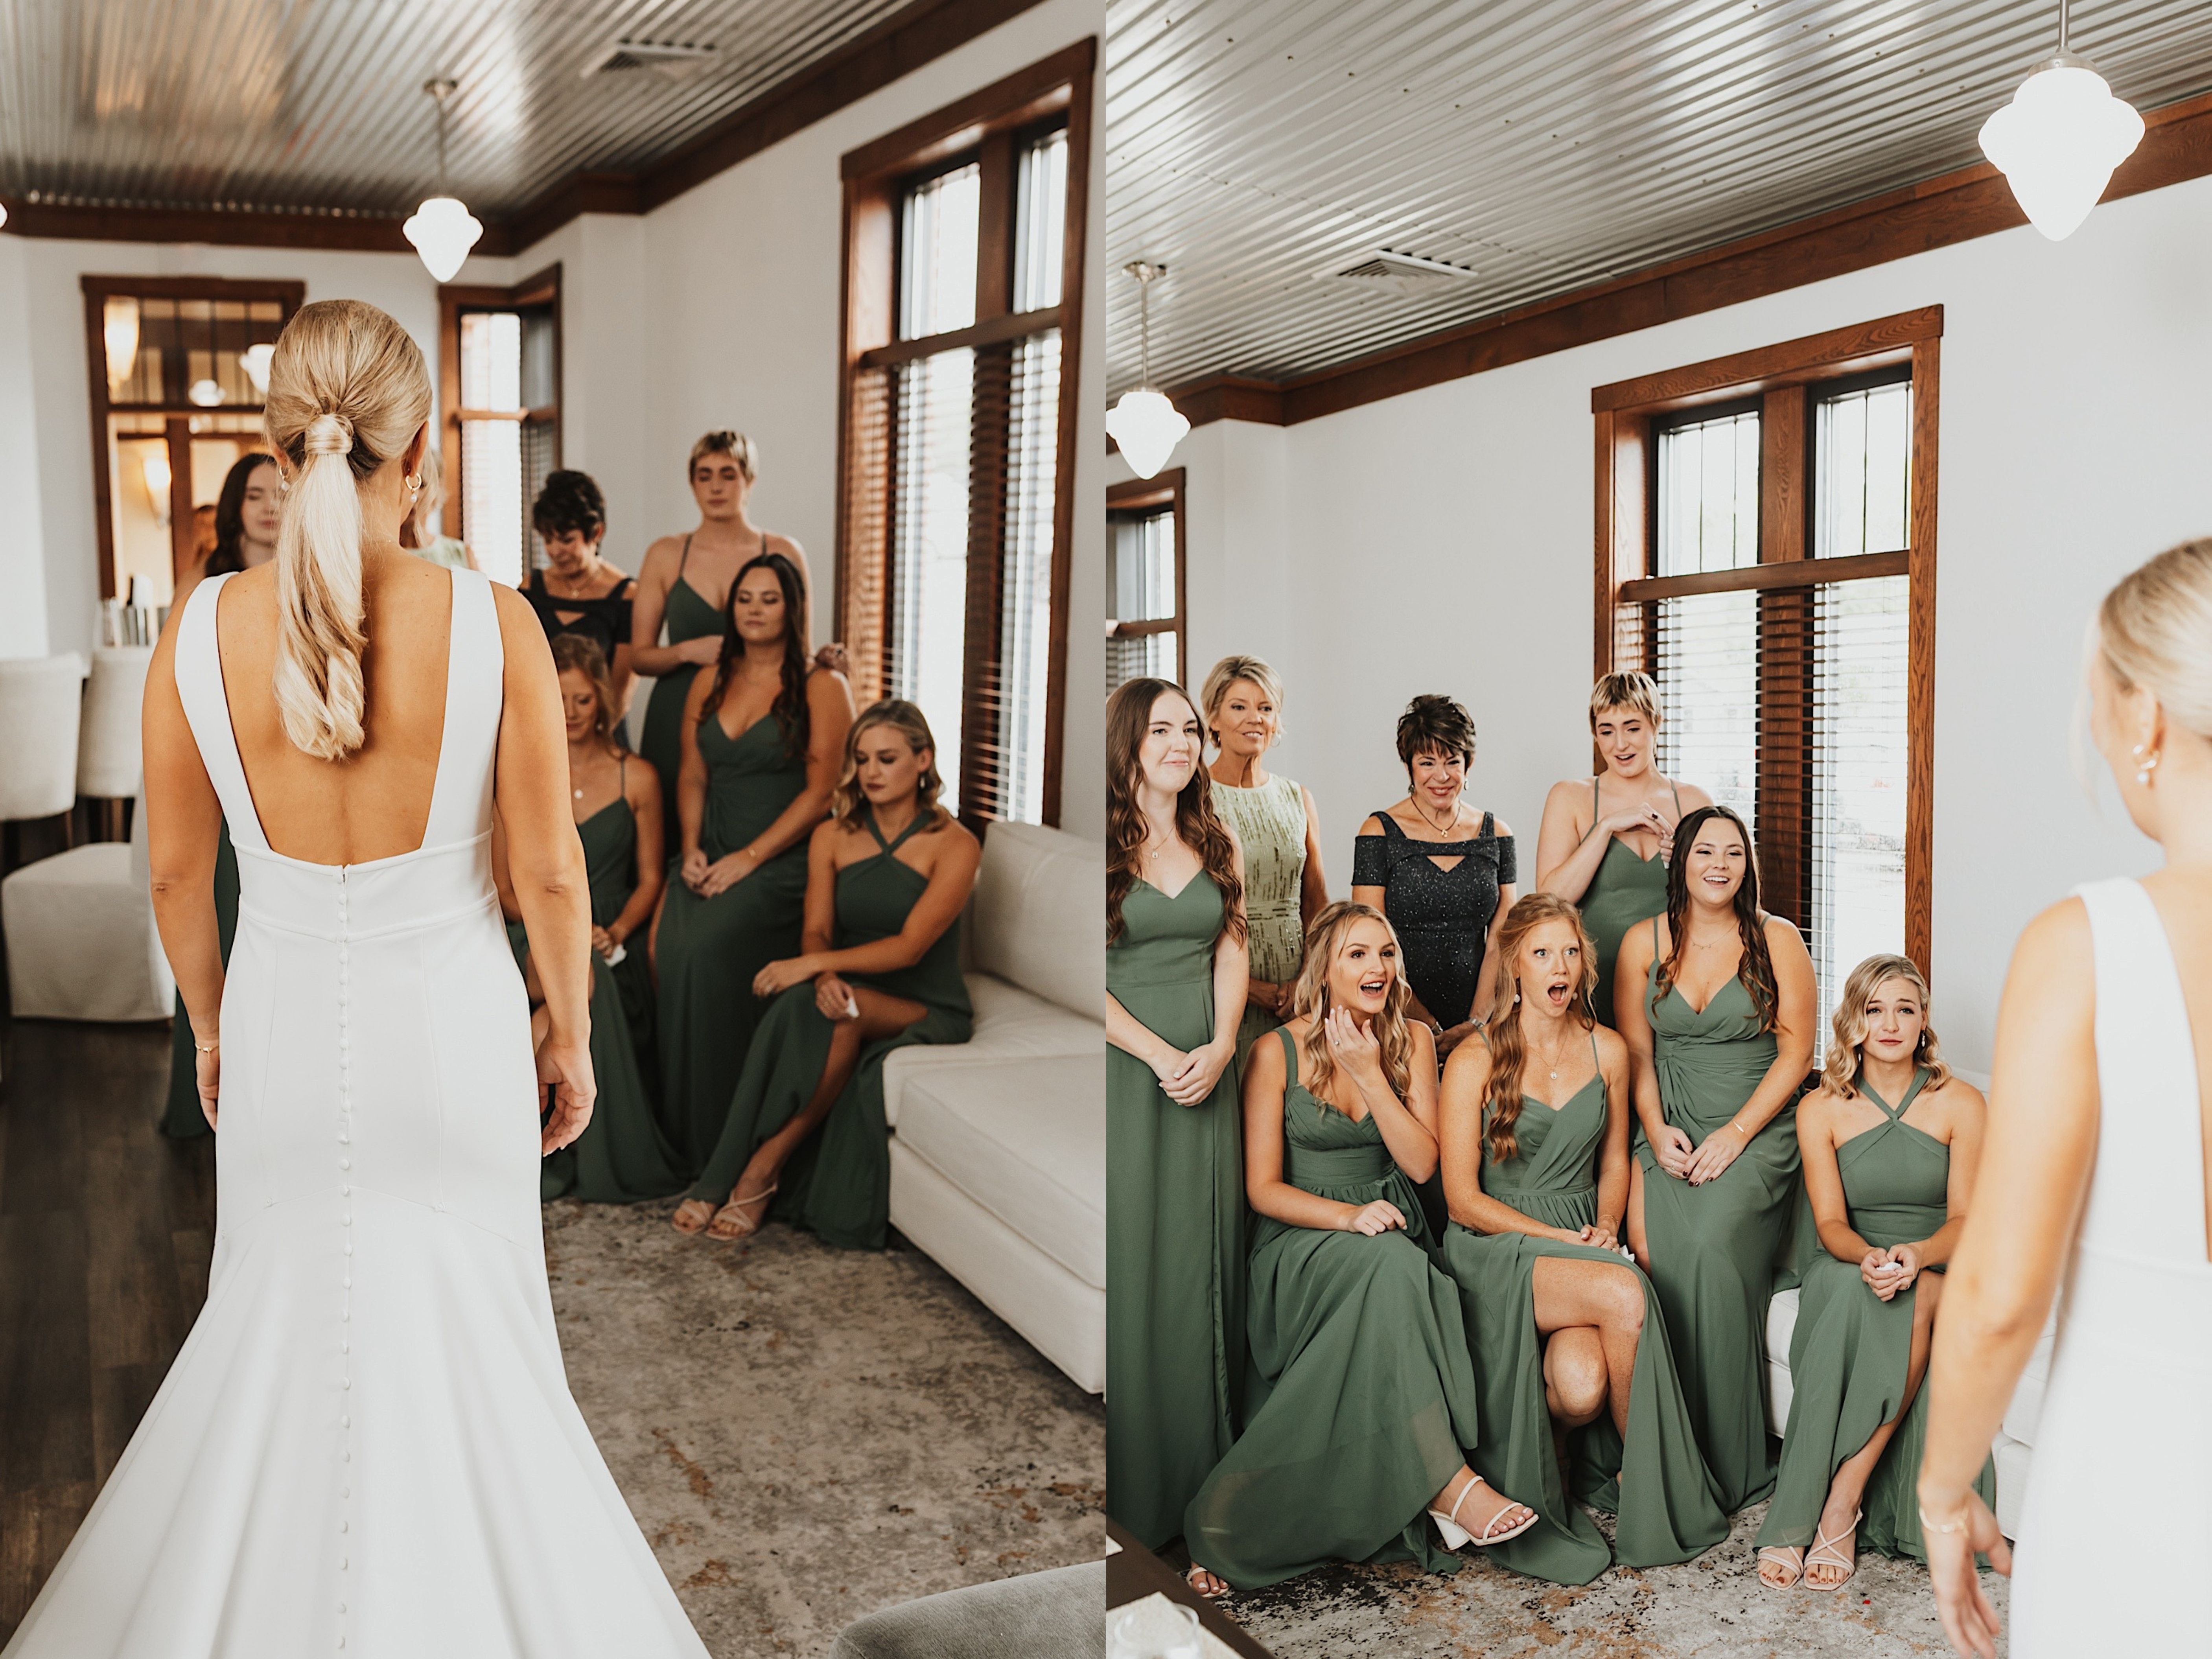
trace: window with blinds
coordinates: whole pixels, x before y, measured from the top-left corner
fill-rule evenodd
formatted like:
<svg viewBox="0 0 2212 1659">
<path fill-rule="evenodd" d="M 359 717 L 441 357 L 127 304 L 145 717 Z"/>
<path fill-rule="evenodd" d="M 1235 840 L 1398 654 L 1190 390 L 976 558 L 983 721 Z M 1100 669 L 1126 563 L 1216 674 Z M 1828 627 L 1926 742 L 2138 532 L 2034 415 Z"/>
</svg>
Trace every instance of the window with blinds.
<svg viewBox="0 0 2212 1659">
<path fill-rule="evenodd" d="M 1052 822 L 1058 817 L 1057 750 L 1064 666 L 1073 402 L 1061 370 L 1081 218 L 1070 189 L 1076 87 L 1065 80 L 1054 89 L 1026 94 L 1000 118 L 978 120 L 970 106 L 945 134 L 898 150 L 879 145 L 847 158 L 848 364 L 844 418 L 845 502 L 840 529 L 839 617 L 860 701 L 896 695 L 919 704 L 936 736 L 949 800 L 964 817 Z"/>
<path fill-rule="evenodd" d="M 558 266 L 510 289 L 450 287 L 441 289 L 446 436 L 442 533 L 465 540 L 484 573 L 518 586 L 543 560 L 532 526 L 532 508 L 547 476 L 560 466 Z"/>
<path fill-rule="evenodd" d="M 1844 980 L 1860 960 L 1882 951 L 1926 957 L 1927 744 L 1915 732 L 1932 700 L 1932 641 L 1915 618 L 1915 581 L 1933 582 L 1932 547 L 1912 546 L 1917 491 L 1915 397 L 1934 373 L 1934 332 L 1923 344 L 1882 353 L 1894 361 L 1859 368 L 1869 353 L 1835 342 L 1836 362 L 1775 362 L 1790 347 L 1741 360 L 1759 389 L 1729 404 L 1731 359 L 1656 378 L 1650 390 L 1708 379 L 1689 409 L 1636 403 L 1646 382 L 1601 389 L 1593 399 L 1609 443 L 1601 444 L 1601 556 L 1613 599 L 1600 666 L 1643 666 L 1658 680 L 1663 707 L 1658 761 L 1672 777 L 1700 786 L 1753 826 L 1766 908 L 1800 926 L 1813 958 L 1818 989 L 1817 1054 Z M 1649 511 L 1626 511 L 1641 472 Z M 1853 335 L 1929 315 L 1913 313 Z"/>
<path fill-rule="evenodd" d="M 1150 676 L 1180 682 L 1187 670 L 1180 539 L 1182 469 L 1176 469 L 1152 479 L 1119 485 L 1109 492 L 1107 690 L 1108 695 L 1128 679 Z"/>
</svg>

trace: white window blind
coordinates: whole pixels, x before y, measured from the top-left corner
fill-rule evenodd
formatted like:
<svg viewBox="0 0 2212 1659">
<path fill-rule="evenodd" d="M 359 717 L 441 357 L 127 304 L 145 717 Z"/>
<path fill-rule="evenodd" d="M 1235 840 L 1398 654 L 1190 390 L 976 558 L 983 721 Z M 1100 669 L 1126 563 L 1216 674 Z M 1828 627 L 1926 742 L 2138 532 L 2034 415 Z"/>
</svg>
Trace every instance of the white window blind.
<svg viewBox="0 0 2212 1659">
<path fill-rule="evenodd" d="M 1743 568 L 1759 562 L 1760 418 L 1757 410 L 1664 426 L 1658 434 L 1657 575 L 1668 576 Z"/>
<path fill-rule="evenodd" d="M 975 353 L 964 348 L 920 358 L 900 367 L 896 376 L 896 480 L 893 494 L 888 665 L 889 692 L 921 706 L 938 744 L 938 763 L 949 801 L 959 801 L 963 710 L 963 672 L 969 521 L 970 457 Z"/>
<path fill-rule="evenodd" d="M 1147 676 L 1179 681 L 1175 532 L 1172 507 L 1152 512 L 1116 514 L 1109 521 L 1109 627 L 1105 688 L 1108 695 L 1128 679 Z"/>
<path fill-rule="evenodd" d="M 1704 787 L 1717 805 L 1731 807 L 1753 826 L 1757 825 L 1759 680 L 1759 610 L 1756 592 L 1737 592 L 1686 596 L 1657 603 L 1656 671 L 1663 703 L 1658 750 L 1661 769 L 1672 778 Z"/>
</svg>

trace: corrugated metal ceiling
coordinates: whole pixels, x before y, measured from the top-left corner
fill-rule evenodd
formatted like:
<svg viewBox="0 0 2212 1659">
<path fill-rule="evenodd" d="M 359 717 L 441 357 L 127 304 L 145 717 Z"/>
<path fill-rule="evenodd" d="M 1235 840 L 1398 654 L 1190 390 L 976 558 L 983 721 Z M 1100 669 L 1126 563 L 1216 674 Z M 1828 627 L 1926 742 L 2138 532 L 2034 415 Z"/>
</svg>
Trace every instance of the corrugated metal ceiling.
<svg viewBox="0 0 2212 1659">
<path fill-rule="evenodd" d="M 437 74 L 459 82 L 450 107 L 449 171 L 453 189 L 480 214 L 507 215 L 576 169 L 635 169 L 671 154 L 756 96 L 899 11 L 905 0 L 0 0 L 0 195 L 76 203 L 410 211 L 435 174 L 434 106 L 420 86 Z M 619 38 L 714 46 L 712 60 L 686 79 L 643 69 L 585 79 L 584 70 Z"/>
<path fill-rule="evenodd" d="M 1439 329 L 1568 291 L 1977 161 L 1978 125 L 2056 43 L 2057 0 L 1107 0 L 1109 386 L 1115 395 L 1137 381 L 1137 293 L 1120 267 L 1140 257 L 1170 267 L 1152 291 L 1153 379 L 1170 386 L 1219 371 L 1283 380 L 1331 367 Z M 2145 111 L 2212 87 L 2212 6 L 2201 0 L 2076 0 L 2072 40 L 2126 99 Z M 1377 246 L 1477 270 L 1425 296 L 1321 278 Z"/>
</svg>

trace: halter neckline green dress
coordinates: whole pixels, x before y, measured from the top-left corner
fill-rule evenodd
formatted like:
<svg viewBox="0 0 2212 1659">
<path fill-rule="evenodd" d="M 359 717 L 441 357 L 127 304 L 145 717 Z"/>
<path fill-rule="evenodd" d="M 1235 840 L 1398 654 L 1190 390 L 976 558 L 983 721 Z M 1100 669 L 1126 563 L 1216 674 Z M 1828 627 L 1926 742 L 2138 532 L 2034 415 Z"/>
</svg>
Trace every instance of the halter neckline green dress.
<svg viewBox="0 0 2212 1659">
<path fill-rule="evenodd" d="M 1718 1178 L 1698 1186 L 1663 1172 L 1639 1124 L 1633 1149 L 1644 1175 L 1644 1217 L 1652 1284 L 1660 1297 L 1686 1404 L 1708 1468 L 1717 1483 L 1724 1510 L 1732 1513 L 1765 1495 L 1774 1482 L 1765 1407 L 1764 1329 L 1781 1246 L 1798 1195 L 1800 1164 L 1792 1098 Z M 1761 1028 L 1756 1008 L 1740 976 L 1731 976 L 1703 1012 L 1693 1011 L 1675 986 L 1662 997 L 1656 990 L 1659 962 L 1654 921 L 1655 949 L 1645 994 L 1664 1121 L 1686 1131 L 1694 1146 L 1730 1121 L 1762 1082 L 1779 1051 L 1776 1035 Z"/>
<path fill-rule="evenodd" d="M 681 663 L 655 679 L 647 706 L 639 748 L 643 757 L 654 766 L 662 784 L 665 823 L 672 826 L 675 821 L 678 776 L 680 767 L 682 714 L 697 665 Z M 672 580 L 663 609 L 666 643 L 672 647 L 695 638 L 721 635 L 726 629 L 721 613 L 683 577 L 692 536 L 685 535 L 676 575 Z"/>
<path fill-rule="evenodd" d="M 1646 860 L 1618 836 L 1608 837 L 1608 845 L 1578 905 L 1595 957 L 1599 979 L 1594 994 L 1595 1017 L 1609 1028 L 1616 1025 L 1613 968 L 1620 945 L 1634 925 L 1665 911 L 1668 865 L 1656 854 Z M 1601 820 L 1601 787 L 1603 773 L 1592 778 L 1593 824 Z M 1678 787 L 1671 785 L 1677 823 L 1681 816 Z"/>
<path fill-rule="evenodd" d="M 659 1048 L 663 1084 L 662 1126 L 687 1179 L 704 1167 L 720 1136 L 754 1035 L 768 1007 L 752 992 L 760 969 L 799 952 L 807 871 L 807 837 L 804 836 L 714 897 L 700 897 L 680 879 L 680 860 L 672 858 L 658 942 Z M 711 862 L 728 855 L 768 830 L 804 791 L 807 776 L 804 744 L 789 744 L 775 716 L 765 714 L 733 739 L 710 711 L 697 727 L 696 741 L 708 775 L 699 846 Z"/>
<path fill-rule="evenodd" d="M 575 1142 L 547 1156 L 541 1165 L 541 1199 L 569 1196 L 594 1203 L 631 1203 L 666 1197 L 683 1185 L 672 1152 L 656 1122 L 653 1083 L 654 995 L 641 941 L 632 939 L 620 963 L 611 964 L 593 950 L 591 1048 L 598 1094 L 591 1120 Z M 586 857 L 593 926 L 605 927 L 618 917 L 635 890 L 637 822 L 625 794 L 575 825 Z M 510 922 L 507 929 L 519 966 L 529 953 L 523 924 Z"/>
<path fill-rule="evenodd" d="M 824 1123 L 784 1164 L 770 1213 L 843 1249 L 882 1249 L 886 1240 L 890 1160 L 882 1070 L 892 1050 L 916 1043 L 964 1043 L 972 1033 L 972 1012 L 959 964 L 959 927 L 957 919 L 915 963 L 901 969 L 841 977 L 925 1006 L 924 1016 L 896 1034 L 866 1044 Z M 835 1024 L 818 1010 L 813 981 L 790 987 L 770 1006 L 750 1045 L 717 1144 L 690 1195 L 719 1204 L 728 1197 L 754 1152 L 807 1106 L 826 1069 Z M 869 810 L 860 818 L 879 850 L 836 872 L 836 950 L 854 948 L 896 936 L 930 884 L 927 876 L 895 857 L 899 848 L 934 820 L 921 813 L 893 840 L 886 842 Z"/>
<path fill-rule="evenodd" d="M 1442 1261 L 1456 1283 L 1488 1434 L 1470 1461 L 1488 1484 L 1537 1510 L 1540 1524 L 1487 1552 L 1504 1567 L 1559 1584 L 1589 1583 L 1614 1562 L 1638 1568 L 1687 1561 L 1728 1537 L 1729 1519 L 1698 1449 L 1669 1345 L 1665 1312 L 1650 1280 L 1619 1252 L 1513 1232 L 1481 1234 L 1453 1222 L 1442 1240 Z M 1545 1256 L 1598 1261 L 1634 1275 L 1644 1295 L 1645 1319 L 1632 1374 L 1626 1446 L 1607 1410 L 1568 1437 L 1577 1491 L 1564 1490 L 1542 1377 L 1546 1342 L 1533 1310 L 1534 1264 Z M 1596 1224 L 1598 1159 L 1608 1119 L 1601 1072 L 1555 1109 L 1528 1095 L 1515 1126 L 1517 1156 L 1500 1164 L 1485 1140 L 1481 1181 L 1485 1193 L 1542 1224 L 1571 1230 Z M 1612 1547 L 1575 1497 L 1618 1516 Z"/>
<path fill-rule="evenodd" d="M 1759 1547 L 1805 1547 L 1812 1544 L 1835 1472 L 1865 1446 L 1877 1428 L 1897 1417 L 1907 1379 L 1917 1289 L 1907 1289 L 1885 1304 L 1864 1283 L 1857 1262 L 1839 1260 L 1823 1249 L 1805 1267 L 1790 1350 L 1792 1401 L 1772 1503 L 1756 1540 Z M 1885 1121 L 1845 1139 L 1836 1151 L 1850 1226 L 1871 1246 L 1882 1249 L 1929 1238 L 1948 1220 L 1949 1147 L 1903 1118 L 1931 1076 L 1923 1067 L 1898 1106 L 1891 1107 L 1862 1075 L 1855 1087 L 1885 1113 Z M 1917 1504 L 1917 1477 L 1924 1448 L 1928 1393 L 1924 1381 L 1866 1484 L 1857 1547 L 1926 1561 Z M 1975 1486 L 1985 1503 L 1995 1504 L 1994 1462 L 1986 1461 Z"/>
<path fill-rule="evenodd" d="M 1191 1502 L 1182 1529 L 1193 1559 L 1241 1590 L 1276 1583 L 1334 1559 L 1417 1562 L 1430 1572 L 1456 1572 L 1462 1559 L 1443 1547 L 1426 1520 L 1427 1509 L 1479 1441 L 1479 1397 L 1455 1285 L 1434 1264 L 1414 1185 L 1395 1164 L 1371 1115 L 1358 1121 L 1315 1097 L 1299 1081 L 1297 1047 L 1287 1028 L 1276 1031 L 1285 1057 L 1284 1180 L 1316 1195 L 1356 1206 L 1387 1200 L 1406 1217 L 1407 1228 L 1376 1236 L 1301 1227 L 1266 1217 L 1256 1219 L 1249 1269 L 1249 1364 L 1243 1432 Z"/>
<path fill-rule="evenodd" d="M 213 1134 L 202 1109 L 197 1090 L 195 1038 L 180 992 L 175 997 L 170 1083 L 161 1126 L 162 1133 L 173 1139 L 187 1139 Z M 225 823 L 220 830 L 213 884 L 219 928 L 219 947 L 227 969 L 238 923 L 240 884 L 237 858 Z M 145 811 L 143 800 L 132 810 Z"/>
<path fill-rule="evenodd" d="M 1107 1048 L 1107 1504 L 1109 1515 L 1151 1548 L 1158 1549 L 1182 1532 L 1185 1506 L 1231 1445 L 1245 1370 L 1244 1274 L 1245 1224 L 1238 1062 L 1232 1059 L 1207 1098 L 1190 1107 L 1170 1100 L 1146 1062 L 1109 1043 Z M 1123 933 L 1107 946 L 1107 990 L 1135 1020 L 1186 1054 L 1214 1037 L 1213 954 L 1225 920 L 1221 891 L 1201 869 L 1173 897 L 1139 878 L 1123 901 Z"/>
</svg>

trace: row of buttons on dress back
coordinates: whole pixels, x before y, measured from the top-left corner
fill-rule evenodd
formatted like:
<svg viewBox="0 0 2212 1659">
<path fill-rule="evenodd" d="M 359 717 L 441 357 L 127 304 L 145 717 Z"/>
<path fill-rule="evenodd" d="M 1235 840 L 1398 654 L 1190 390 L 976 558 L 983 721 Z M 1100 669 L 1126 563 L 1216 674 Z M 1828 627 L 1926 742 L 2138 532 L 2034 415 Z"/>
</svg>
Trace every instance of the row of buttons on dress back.
<svg viewBox="0 0 2212 1659">
<path fill-rule="evenodd" d="M 350 1206 L 350 1121 L 349 943 L 349 922 L 345 869 L 336 872 L 339 941 L 337 951 L 337 1078 L 338 1091 L 337 1160 L 341 1176 L 342 1285 L 340 1350 L 341 1394 L 350 1395 L 350 1305 L 352 1243 Z M 342 1401 L 340 1515 L 337 1525 L 342 1537 L 349 1532 L 351 1440 L 350 1401 Z M 349 1566 L 349 1545 L 342 1540 L 338 1567 L 341 1577 L 336 1609 L 340 1620 L 336 1644 L 340 1650 L 347 1647 L 344 1619 L 349 1605 L 344 1598 Z"/>
</svg>

